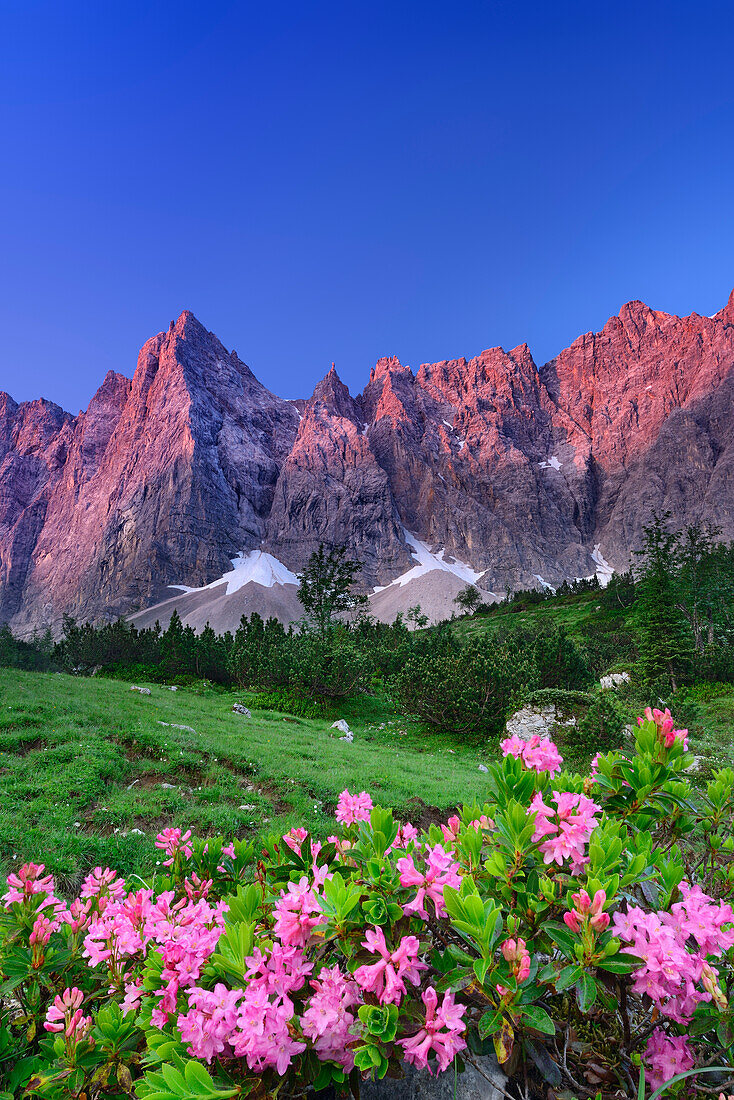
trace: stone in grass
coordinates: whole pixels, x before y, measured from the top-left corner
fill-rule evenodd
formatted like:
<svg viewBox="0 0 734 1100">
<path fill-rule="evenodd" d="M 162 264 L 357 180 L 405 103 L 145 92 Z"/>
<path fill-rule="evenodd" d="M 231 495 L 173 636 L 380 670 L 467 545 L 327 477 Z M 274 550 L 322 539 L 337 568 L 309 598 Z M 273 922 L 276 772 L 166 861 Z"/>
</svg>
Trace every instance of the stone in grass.
<svg viewBox="0 0 734 1100">
<path fill-rule="evenodd" d="M 611 673 L 600 678 L 600 687 L 604 690 L 614 689 L 622 684 L 630 682 L 630 676 L 628 672 L 623 672 L 619 673 Z"/>
<path fill-rule="evenodd" d="M 501 1100 L 506 1094 L 507 1079 L 500 1069 L 494 1056 L 474 1056 L 478 1067 L 467 1064 L 463 1073 L 454 1073 L 452 1068 L 435 1076 L 430 1076 L 427 1069 L 418 1070 L 407 1063 L 402 1063 L 405 1076 L 401 1079 L 392 1079 L 388 1077 L 376 1082 L 360 1082 L 360 1100 L 433 1100 Z"/>
<path fill-rule="evenodd" d="M 251 718 L 252 716 L 250 711 L 247 707 L 240 703 L 235 703 L 232 707 L 232 711 L 247 718 Z"/>
<path fill-rule="evenodd" d="M 135 691 L 143 695 L 151 695 L 151 689 L 144 687 L 135 685 L 131 685 L 130 690 Z"/>
<path fill-rule="evenodd" d="M 482 764 L 479 764 L 478 767 L 480 771 L 484 773 L 488 773 L 488 767 Z"/>
<path fill-rule="evenodd" d="M 345 734 L 350 734 L 351 732 L 347 722 L 341 719 L 334 722 L 331 727 L 332 729 L 336 729 L 340 731 Z"/>
<path fill-rule="evenodd" d="M 181 724 L 171 723 L 166 722 L 158 719 L 158 724 L 166 727 L 188 732 L 196 733 L 195 729 L 189 726 Z"/>
</svg>

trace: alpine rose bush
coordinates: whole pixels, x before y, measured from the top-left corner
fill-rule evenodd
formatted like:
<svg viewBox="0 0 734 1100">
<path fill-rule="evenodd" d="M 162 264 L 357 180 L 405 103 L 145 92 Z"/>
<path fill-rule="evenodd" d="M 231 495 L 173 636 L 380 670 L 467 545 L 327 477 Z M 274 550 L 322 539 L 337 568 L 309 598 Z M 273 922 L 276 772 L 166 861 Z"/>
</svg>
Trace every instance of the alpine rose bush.
<svg viewBox="0 0 734 1100">
<path fill-rule="evenodd" d="M 302 826 L 255 844 L 164 829 L 155 841 L 164 869 L 146 882 L 125 880 L 111 868 L 93 868 L 75 897 L 66 898 L 41 863 L 28 863 L 7 876 L 0 917 L 0 1089 L 3 1097 L 137 1097 L 141 1100 L 214 1100 L 248 1094 L 301 1095 L 308 1088 L 358 1093 L 360 1079 L 399 1075 L 405 1063 L 437 1074 L 493 1051 L 511 1081 L 521 1082 L 523 1096 L 635 1097 L 685 1071 L 698 1071 L 670 1094 L 699 1089 L 713 1063 L 721 1068 L 713 1092 L 734 1090 L 734 1022 L 730 1000 L 734 946 L 734 771 L 717 772 L 704 792 L 693 790 L 688 778 L 687 731 L 676 729 L 669 711 L 650 710 L 640 720 L 634 748 L 596 756 L 591 776 L 564 772 L 558 748 L 546 739 L 509 737 L 486 777 L 486 798 L 425 831 L 396 820 L 364 791 L 339 795 L 334 834 L 324 842 Z"/>
</svg>

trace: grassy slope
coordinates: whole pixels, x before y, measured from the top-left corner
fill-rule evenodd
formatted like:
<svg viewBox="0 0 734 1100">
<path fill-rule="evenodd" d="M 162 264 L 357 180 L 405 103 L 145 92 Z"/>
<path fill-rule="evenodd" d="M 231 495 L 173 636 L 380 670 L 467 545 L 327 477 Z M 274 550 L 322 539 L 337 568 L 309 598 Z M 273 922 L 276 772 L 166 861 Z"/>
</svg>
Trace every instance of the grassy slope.
<svg viewBox="0 0 734 1100">
<path fill-rule="evenodd" d="M 487 615 L 464 617 L 456 620 L 454 627 L 457 633 L 468 638 L 479 636 L 488 631 L 495 631 L 501 626 L 508 627 L 519 625 L 531 627 L 555 624 L 562 625 L 572 634 L 582 631 L 585 626 L 593 624 L 608 629 L 624 629 L 627 615 L 623 609 L 608 609 L 602 606 L 599 592 L 588 592 L 547 600 L 533 606 L 521 607 L 517 604 L 498 606 L 497 610 Z"/>
<path fill-rule="evenodd" d="M 231 712 L 235 694 L 180 689 L 176 692 L 151 684 L 151 696 L 142 696 L 122 682 L 0 669 L 0 863 L 8 867 L 33 857 L 55 872 L 73 875 L 99 863 L 141 873 L 155 861 L 154 837 L 161 827 L 190 827 L 200 835 L 247 836 L 308 822 L 316 833 L 328 834 L 339 791 L 368 789 L 375 800 L 395 808 L 399 816 L 420 819 L 422 808 L 413 798 L 443 810 L 481 794 L 485 777 L 477 768 L 484 754 L 445 738 L 427 736 L 378 701 L 366 698 L 343 711 L 356 735 L 353 745 L 342 743 L 328 721 L 299 719 L 259 710 L 250 721 Z M 161 721 L 191 726 L 195 733 L 164 726 Z"/>
</svg>

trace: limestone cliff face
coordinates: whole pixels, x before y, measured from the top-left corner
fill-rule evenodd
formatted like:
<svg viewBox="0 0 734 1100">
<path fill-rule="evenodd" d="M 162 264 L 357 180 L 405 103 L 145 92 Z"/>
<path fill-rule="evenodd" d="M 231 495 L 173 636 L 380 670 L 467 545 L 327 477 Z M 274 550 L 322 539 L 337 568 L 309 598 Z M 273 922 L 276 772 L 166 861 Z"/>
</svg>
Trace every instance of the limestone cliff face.
<svg viewBox="0 0 734 1100">
<path fill-rule="evenodd" d="M 64 611 L 82 618 L 111 617 L 148 604 L 174 582 L 204 583 L 221 574 L 238 550 L 259 546 L 270 509 L 279 468 L 294 441 L 298 419 L 296 408 L 266 391 L 235 353 L 230 353 L 187 311 L 168 329 L 143 345 L 132 382 L 109 375 L 84 414 L 65 423 L 48 449 L 47 466 L 56 453 L 54 477 L 45 479 L 43 522 L 37 531 L 24 582 L 22 600 L 12 619 L 22 631 L 42 621 L 56 627 Z"/>
<path fill-rule="evenodd" d="M 222 575 L 237 552 L 262 547 L 297 572 L 318 544 L 345 545 L 362 563 L 365 586 L 385 585 L 414 565 L 405 532 L 482 572 L 481 587 L 497 591 L 591 574 L 596 543 L 612 565 L 624 569 L 652 511 L 670 508 L 679 524 L 708 519 L 734 539 L 734 295 L 715 317 L 675 317 L 631 301 L 596 334 L 586 334 L 538 370 L 527 347 L 490 349 L 475 357 L 422 365 L 415 374 L 395 358 L 379 359 L 363 392 L 353 398 L 332 368 L 308 401 L 284 401 L 266 390 L 247 367 L 188 312 L 143 346 L 132 381 L 110 371 L 86 411 L 74 418 L 47 400 L 19 404 L 0 393 L 0 618 L 25 634 L 35 627 L 58 629 L 64 612 L 93 620 L 138 610 L 170 594 L 169 584 L 203 585 Z"/>
<path fill-rule="evenodd" d="M 295 572 L 301 570 L 320 543 L 348 546 L 353 557 L 362 562 L 362 582 L 371 587 L 408 569 L 410 563 L 388 477 L 372 451 L 360 410 L 333 368 L 317 386 L 305 407 L 293 448 L 283 466 L 277 483 L 265 539 L 265 547 Z"/>
</svg>

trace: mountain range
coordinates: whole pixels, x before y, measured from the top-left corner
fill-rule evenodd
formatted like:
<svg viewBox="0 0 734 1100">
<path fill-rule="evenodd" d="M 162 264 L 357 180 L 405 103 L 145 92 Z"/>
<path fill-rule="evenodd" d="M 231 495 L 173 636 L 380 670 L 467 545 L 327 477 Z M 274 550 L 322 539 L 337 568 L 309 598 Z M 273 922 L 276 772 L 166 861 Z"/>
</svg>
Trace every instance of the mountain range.
<svg viewBox="0 0 734 1100">
<path fill-rule="evenodd" d="M 46 399 L 20 403 L 0 392 L 0 618 L 22 636 L 49 627 L 58 634 L 64 613 L 93 622 L 129 614 L 138 623 L 166 622 L 174 608 L 198 630 L 208 621 L 218 630 L 234 628 L 243 613 L 275 614 L 285 621 L 300 617 L 296 577 L 318 544 L 343 545 L 362 563 L 362 581 L 375 615 L 387 619 L 419 602 L 433 619 L 449 615 L 458 590 L 474 582 L 487 600 L 518 588 L 556 586 L 564 580 L 626 569 L 653 512 L 670 509 L 678 525 L 708 520 L 734 539 L 734 291 L 725 307 L 712 317 L 669 315 L 632 300 L 597 333 L 586 333 L 548 363 L 537 367 L 527 346 L 488 349 L 475 357 L 424 364 L 415 373 L 393 356 L 378 360 L 362 393 L 352 396 L 332 366 L 308 400 L 286 400 L 273 394 L 188 311 L 141 348 L 133 378 L 110 371 L 85 411 L 74 417 Z"/>
</svg>

